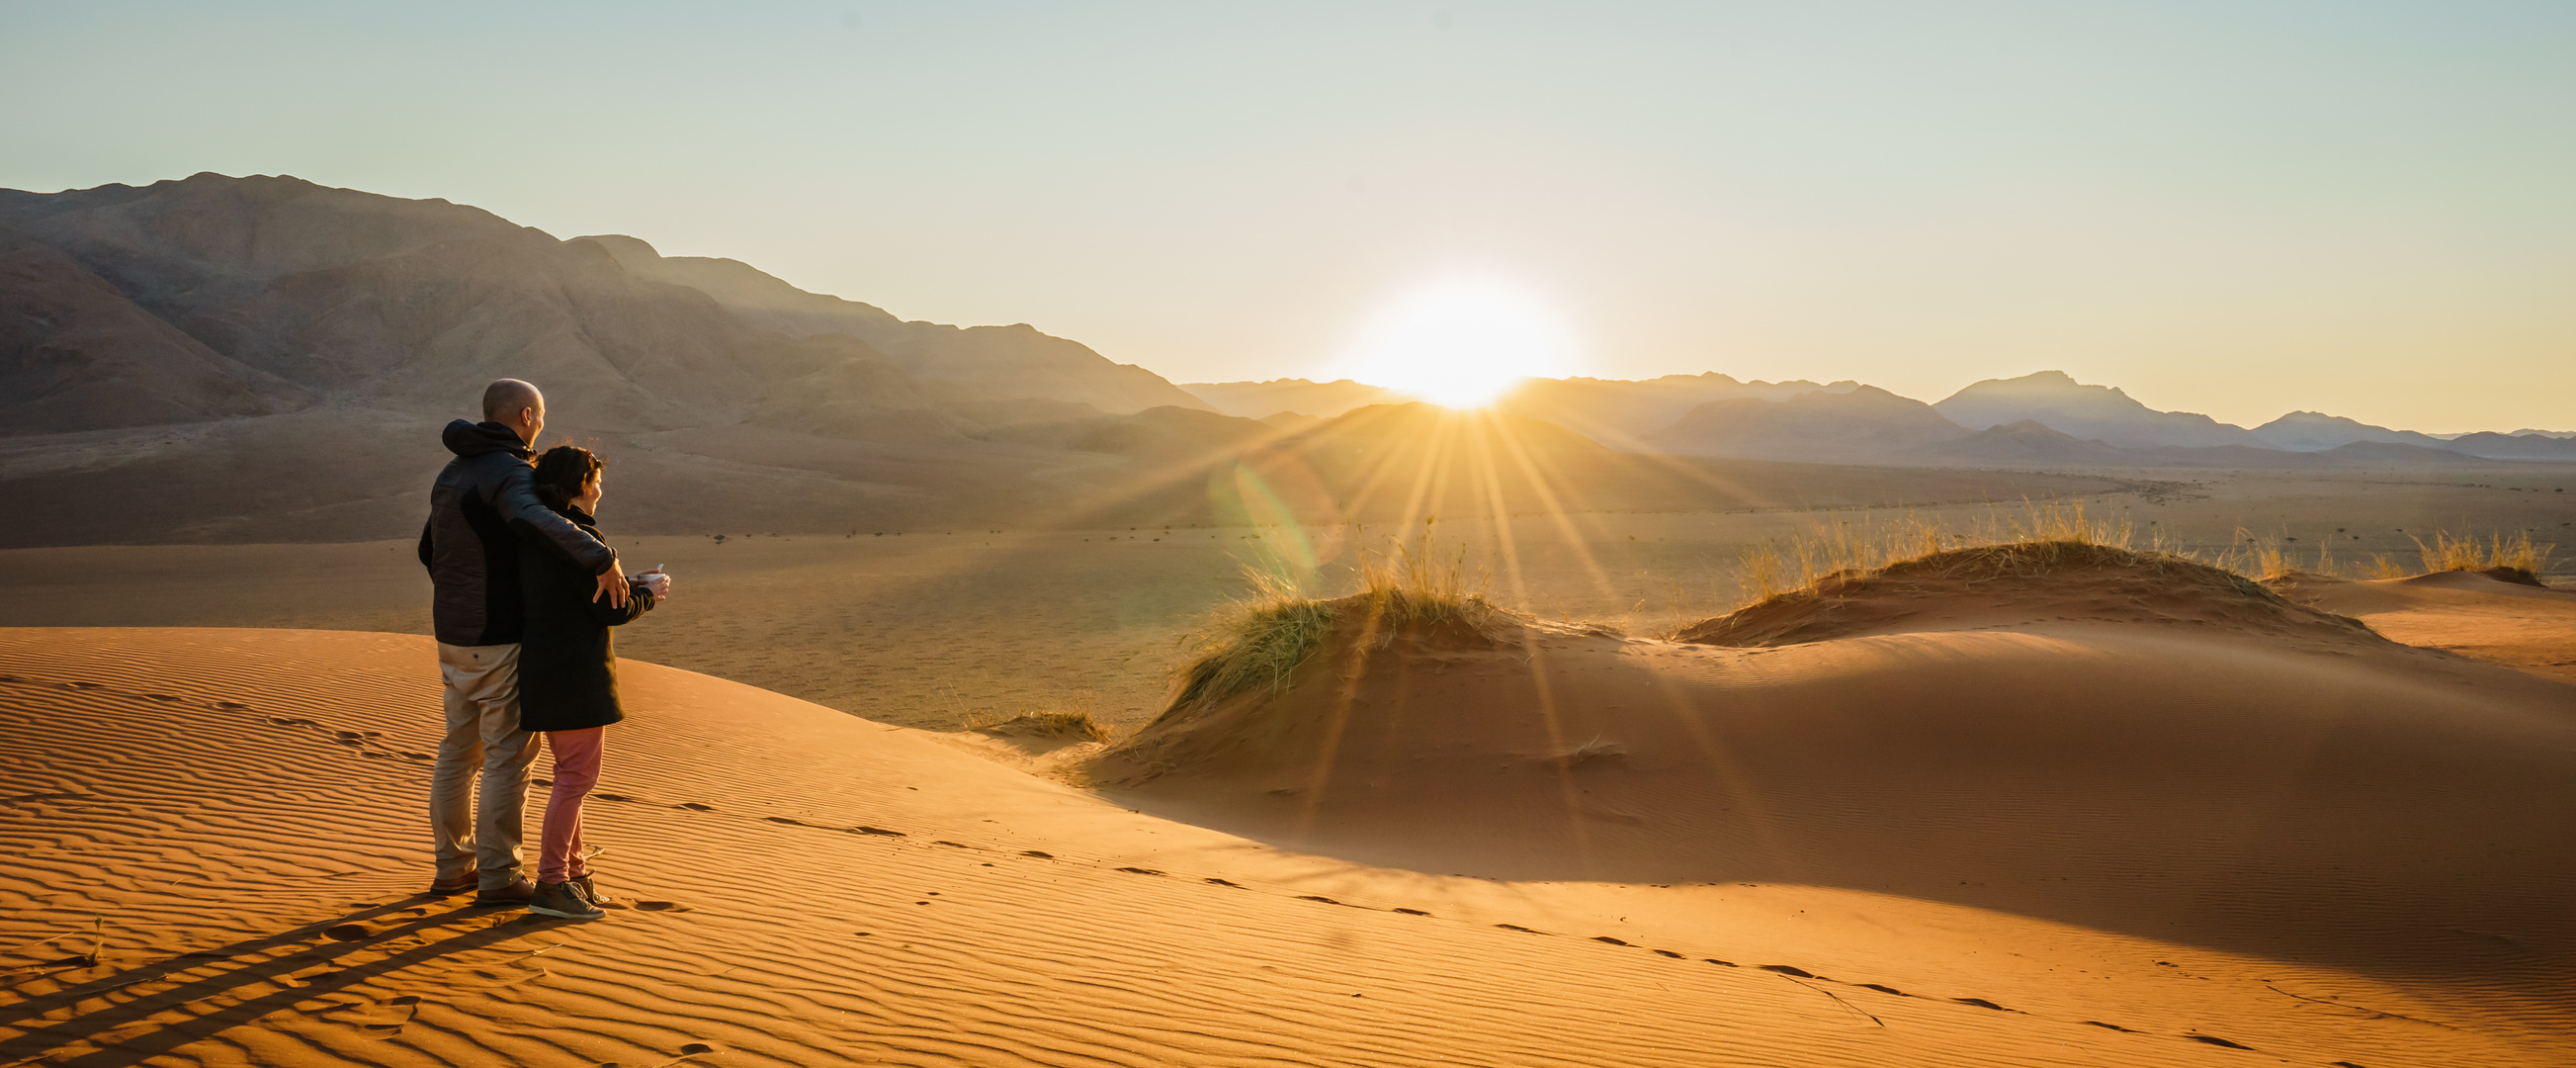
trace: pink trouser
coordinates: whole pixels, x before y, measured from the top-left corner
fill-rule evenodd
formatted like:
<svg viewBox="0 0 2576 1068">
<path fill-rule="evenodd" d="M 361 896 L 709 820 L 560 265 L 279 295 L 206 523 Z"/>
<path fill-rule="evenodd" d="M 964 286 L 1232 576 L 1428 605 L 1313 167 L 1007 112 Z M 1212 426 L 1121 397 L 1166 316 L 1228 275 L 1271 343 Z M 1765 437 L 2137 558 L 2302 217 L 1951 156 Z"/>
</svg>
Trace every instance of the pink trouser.
<svg viewBox="0 0 2576 1068">
<path fill-rule="evenodd" d="M 596 785 L 600 774 L 605 727 L 580 730 L 546 732 L 546 744 L 553 758 L 551 789 L 543 820 L 539 873 L 540 883 L 557 883 L 589 874 L 583 859 L 582 808 L 584 800 Z"/>
</svg>

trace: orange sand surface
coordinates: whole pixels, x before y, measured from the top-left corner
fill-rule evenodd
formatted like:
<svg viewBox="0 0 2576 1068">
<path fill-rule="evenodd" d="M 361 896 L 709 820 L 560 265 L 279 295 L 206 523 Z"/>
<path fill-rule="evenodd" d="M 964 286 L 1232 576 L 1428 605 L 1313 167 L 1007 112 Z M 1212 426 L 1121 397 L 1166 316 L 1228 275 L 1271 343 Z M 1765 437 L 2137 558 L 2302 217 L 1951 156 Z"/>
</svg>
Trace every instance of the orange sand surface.
<svg viewBox="0 0 2576 1068">
<path fill-rule="evenodd" d="M 2537 587 L 2498 580 L 2482 573 L 2454 571 L 2391 580 L 2353 581 L 2301 576 L 2291 596 L 2303 603 L 2359 619 L 2395 641 L 2447 650 L 2540 674 L 2576 682 L 2576 591 Z"/>
<path fill-rule="evenodd" d="M 2428 651 L 2368 649 L 2338 635 L 2262 647 L 2068 627 L 1870 635 L 1781 649 L 1727 649 L 1551 631 L 1547 651 L 1425 647 L 1354 669 L 1397 672 L 1364 692 L 1396 715 L 1324 739 L 1295 719 L 1333 707 L 1322 684 L 1220 710 L 1276 727 L 1257 759 L 1201 721 L 1190 736 L 1210 752 L 1108 794 L 1080 790 L 971 753 L 953 737 L 887 726 L 749 687 L 631 660 L 620 668 L 630 704 L 589 817 L 601 883 L 635 905 L 589 925 L 515 916 L 426 897 L 425 773 L 439 693 L 429 639 L 397 634 L 245 629 L 0 629 L 0 1065 L 218 1064 L 1885 1065 L 2565 1064 L 2576 1060 L 2567 793 L 2576 760 L 2576 688 Z M 1551 736 L 1520 711 L 1532 678 L 1561 680 L 1563 727 Z M 1570 781 L 1556 746 L 1593 744 Z M 1966 718 L 1946 735 L 1919 708 Z M 1707 766 L 1710 738 L 1738 758 Z"/>
</svg>

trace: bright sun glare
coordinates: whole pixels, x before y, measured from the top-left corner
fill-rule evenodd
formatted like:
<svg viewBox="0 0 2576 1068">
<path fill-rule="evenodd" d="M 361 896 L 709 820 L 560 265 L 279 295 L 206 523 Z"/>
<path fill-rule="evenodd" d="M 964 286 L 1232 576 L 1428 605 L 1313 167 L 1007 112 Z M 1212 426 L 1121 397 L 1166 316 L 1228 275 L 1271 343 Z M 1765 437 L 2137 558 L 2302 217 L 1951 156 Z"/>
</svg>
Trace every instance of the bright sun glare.
<svg viewBox="0 0 2576 1068">
<path fill-rule="evenodd" d="M 1564 323 L 1541 302 L 1515 287 L 1488 280 L 1457 280 L 1419 291 L 1396 305 L 1371 324 L 1345 366 L 1346 376 L 1454 408 L 1476 408 L 1490 403 L 1526 378 L 1572 374 L 1575 360 L 1570 334 Z"/>
</svg>

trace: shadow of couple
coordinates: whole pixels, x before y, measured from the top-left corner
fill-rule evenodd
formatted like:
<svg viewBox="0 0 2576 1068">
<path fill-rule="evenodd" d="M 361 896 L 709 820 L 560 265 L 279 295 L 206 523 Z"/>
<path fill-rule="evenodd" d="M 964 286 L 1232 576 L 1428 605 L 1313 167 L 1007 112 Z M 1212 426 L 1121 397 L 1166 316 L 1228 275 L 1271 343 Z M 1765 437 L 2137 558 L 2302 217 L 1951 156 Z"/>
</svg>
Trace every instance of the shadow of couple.
<svg viewBox="0 0 2576 1068">
<path fill-rule="evenodd" d="M 133 1064 L 283 1010 L 447 956 L 487 948 L 570 922 L 511 910 L 459 906 L 376 928 L 370 922 L 431 906 L 443 899 L 423 894 L 213 949 L 188 952 L 0 1007 L 0 1029 L 24 1029 L 0 1041 L 0 1064 L 14 1064 L 88 1042 L 99 1048 L 47 1063 L 88 1068 Z M 173 980 L 177 984 L 89 1009 L 57 1021 L 25 1023 L 113 995 L 119 990 Z M 200 1004 L 246 988 L 265 985 L 274 988 L 219 1005 Z M 377 956 L 371 955 L 414 935 L 424 941 Z M 30 980 L 77 967 L 70 959 Z M 417 999 L 393 998 L 390 1003 L 417 1006 Z"/>
</svg>

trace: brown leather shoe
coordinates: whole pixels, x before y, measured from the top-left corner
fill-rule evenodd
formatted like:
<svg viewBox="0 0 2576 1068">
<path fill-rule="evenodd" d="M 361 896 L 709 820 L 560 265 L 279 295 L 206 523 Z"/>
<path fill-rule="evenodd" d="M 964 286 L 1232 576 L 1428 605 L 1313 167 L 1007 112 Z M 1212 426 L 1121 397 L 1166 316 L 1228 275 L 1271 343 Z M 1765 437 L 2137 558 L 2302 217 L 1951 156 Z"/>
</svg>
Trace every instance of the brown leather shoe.
<svg viewBox="0 0 2576 1068">
<path fill-rule="evenodd" d="M 479 885 L 479 871 L 469 870 L 458 877 L 447 879 L 434 879 L 427 892 L 431 896 L 451 896 L 476 890 Z"/>
<path fill-rule="evenodd" d="M 525 907 L 535 894 L 536 888 L 534 883 L 523 877 L 502 888 L 482 891 L 472 903 L 472 907 Z"/>
<path fill-rule="evenodd" d="M 601 908 L 626 908 L 624 904 L 612 896 L 605 895 L 595 888 L 592 873 L 567 880 L 570 884 L 577 888 L 588 902 Z"/>
</svg>

